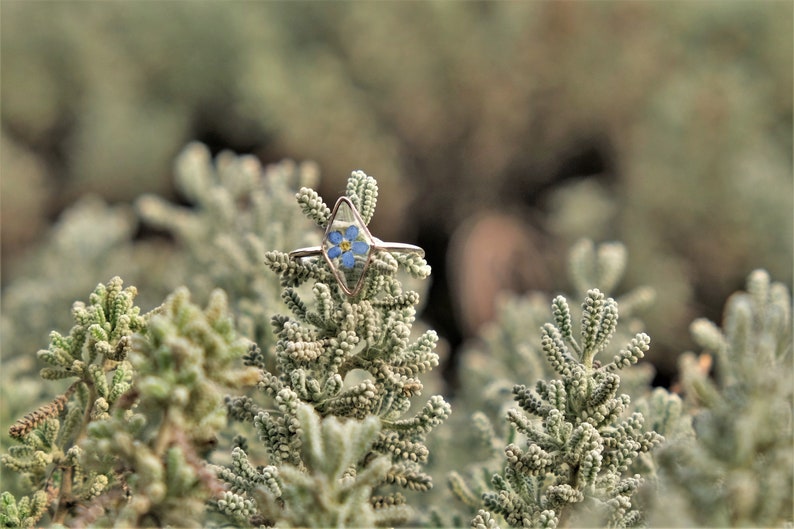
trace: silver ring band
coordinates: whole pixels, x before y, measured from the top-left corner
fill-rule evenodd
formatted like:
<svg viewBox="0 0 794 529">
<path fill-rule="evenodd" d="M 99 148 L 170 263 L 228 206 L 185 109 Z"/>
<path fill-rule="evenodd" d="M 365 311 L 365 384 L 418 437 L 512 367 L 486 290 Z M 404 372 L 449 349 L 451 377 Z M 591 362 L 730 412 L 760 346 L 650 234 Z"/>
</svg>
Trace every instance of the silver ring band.
<svg viewBox="0 0 794 529">
<path fill-rule="evenodd" d="M 390 242 L 384 242 L 376 239 L 377 244 L 373 245 L 372 251 L 382 251 L 404 253 L 417 253 L 420 257 L 424 257 L 424 250 L 420 247 L 406 243 Z M 323 252 L 321 246 L 311 246 L 297 249 L 289 252 L 289 257 L 295 259 L 307 257 L 320 256 Z"/>
</svg>

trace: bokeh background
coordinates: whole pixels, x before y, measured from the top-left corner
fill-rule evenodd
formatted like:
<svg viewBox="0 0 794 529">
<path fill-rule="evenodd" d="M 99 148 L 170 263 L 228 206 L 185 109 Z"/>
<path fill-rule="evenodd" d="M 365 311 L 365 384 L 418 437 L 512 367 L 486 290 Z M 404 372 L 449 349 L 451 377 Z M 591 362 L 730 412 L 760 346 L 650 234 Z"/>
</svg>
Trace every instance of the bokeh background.
<svg viewBox="0 0 794 529">
<path fill-rule="evenodd" d="M 657 289 L 657 302 L 644 318 L 655 343 L 650 356 L 664 385 L 674 376 L 676 355 L 690 346 L 687 325 L 697 315 L 719 320 L 725 296 L 741 287 L 749 271 L 760 266 L 790 286 L 792 279 L 792 41 L 791 1 L 666 2 L 28 2 L 4 0 L 0 8 L 0 156 L 3 316 L 3 358 L 30 355 L 46 345 L 49 329 L 68 330 L 70 303 L 117 273 L 140 288 L 144 308 L 152 308 L 180 279 L 167 276 L 169 238 L 138 219 L 131 203 L 146 192 L 183 202 L 172 181 L 174 159 L 189 141 L 201 141 L 216 153 L 224 149 L 253 154 L 267 164 L 283 159 L 314 160 L 322 173 L 320 194 L 333 203 L 351 170 L 360 168 L 380 181 L 380 199 L 371 231 L 379 237 L 423 245 L 434 271 L 423 316 L 446 339 L 452 354 L 445 368 L 450 391 L 455 389 L 455 352 L 493 316 L 501 291 L 563 290 L 565 251 L 579 237 L 624 241 L 630 255 L 624 290 L 647 284 Z"/>
</svg>

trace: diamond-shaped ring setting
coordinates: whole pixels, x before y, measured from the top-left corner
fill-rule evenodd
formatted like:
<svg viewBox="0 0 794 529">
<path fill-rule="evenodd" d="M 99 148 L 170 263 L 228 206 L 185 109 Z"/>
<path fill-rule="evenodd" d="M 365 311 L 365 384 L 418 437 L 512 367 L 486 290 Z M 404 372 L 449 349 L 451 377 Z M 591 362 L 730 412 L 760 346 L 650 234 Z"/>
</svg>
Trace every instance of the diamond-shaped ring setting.
<svg viewBox="0 0 794 529">
<path fill-rule="evenodd" d="M 413 252 L 423 256 L 424 252 L 420 247 L 402 243 L 385 243 L 372 236 L 363 220 L 350 199 L 344 196 L 338 199 L 334 207 L 323 237 L 321 246 L 297 249 L 289 253 L 290 257 L 297 259 L 322 255 L 329 266 L 342 290 L 349 296 L 356 296 L 363 286 L 365 275 L 376 251 L 405 252 Z"/>
</svg>

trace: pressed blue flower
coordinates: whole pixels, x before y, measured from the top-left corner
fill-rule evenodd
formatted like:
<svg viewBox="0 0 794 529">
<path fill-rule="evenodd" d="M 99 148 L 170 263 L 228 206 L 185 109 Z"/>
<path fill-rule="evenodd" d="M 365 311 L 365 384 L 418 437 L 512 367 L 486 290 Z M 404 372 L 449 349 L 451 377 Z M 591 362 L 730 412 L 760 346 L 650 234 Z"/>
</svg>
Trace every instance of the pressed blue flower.
<svg viewBox="0 0 794 529">
<path fill-rule="evenodd" d="M 354 225 L 350 225 L 343 235 L 341 231 L 333 231 L 328 234 L 328 240 L 335 245 L 330 248 L 327 253 L 328 257 L 332 259 L 338 258 L 341 254 L 342 265 L 347 268 L 353 268 L 355 264 L 354 254 L 364 255 L 368 250 L 370 246 L 365 242 L 356 240 L 359 234 L 359 229 Z"/>
</svg>

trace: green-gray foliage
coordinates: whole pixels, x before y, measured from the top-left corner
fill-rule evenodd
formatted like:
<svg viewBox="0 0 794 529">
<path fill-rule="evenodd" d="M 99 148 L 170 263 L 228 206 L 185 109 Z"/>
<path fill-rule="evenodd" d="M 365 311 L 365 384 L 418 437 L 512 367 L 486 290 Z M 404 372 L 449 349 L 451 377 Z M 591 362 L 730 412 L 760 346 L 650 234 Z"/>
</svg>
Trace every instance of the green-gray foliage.
<svg viewBox="0 0 794 529">
<path fill-rule="evenodd" d="M 478 411 L 485 412 L 492 421 L 500 417 L 508 400 L 513 384 L 519 381 L 529 381 L 553 375 L 554 371 L 545 360 L 540 346 L 542 325 L 547 321 L 550 296 L 540 292 L 532 292 L 522 296 L 504 295 L 496 320 L 482 330 L 479 340 L 464 349 L 460 365 L 461 386 L 482 388 L 477 392 L 464 391 L 459 399 L 460 406 L 470 414 Z M 583 297 L 590 288 L 598 288 L 608 296 L 617 291 L 617 286 L 624 273 L 628 256 L 625 246 L 617 242 L 596 244 L 583 238 L 571 247 L 567 261 L 573 297 Z M 655 298 L 655 291 L 648 287 L 637 287 L 615 298 L 621 308 L 622 325 L 617 329 L 617 341 L 627 341 L 635 333 L 644 330 L 644 324 L 638 316 L 642 310 L 650 306 Z M 644 364 L 626 374 L 631 378 L 638 395 L 643 393 L 652 375 L 649 365 Z"/>
<path fill-rule="evenodd" d="M 132 347 L 132 334 L 145 328 L 145 322 L 138 307 L 132 304 L 137 292 L 134 287 L 122 288 L 122 280 L 116 276 L 107 285 L 99 284 L 91 295 L 88 304 L 76 301 L 71 312 L 75 323 L 67 336 L 53 331 L 48 349 L 39 351 L 38 357 L 48 365 L 40 371 L 44 380 L 74 379 L 66 391 L 47 404 L 28 414 L 10 427 L 10 435 L 21 443 L 11 447 L 2 457 L 2 466 L 21 474 L 23 493 L 33 493 L 16 502 L 8 493 L 4 498 L 0 517 L 5 524 L 34 526 L 51 505 L 51 521 L 59 523 L 67 520 L 69 504 L 90 499 L 102 492 L 112 478 L 109 467 L 88 473 L 84 471 L 80 460 L 83 452 L 80 444 L 86 439 L 91 422 L 108 418 L 108 411 L 130 387 L 133 369 L 127 357 Z M 47 492 L 45 499 L 40 495 L 43 490 Z"/>
<path fill-rule="evenodd" d="M 76 302 L 73 308 L 75 323 L 68 336 L 53 331 L 49 348 L 38 353 L 49 366 L 40 371 L 45 380 L 77 378 L 62 395 L 19 420 L 9 431 L 20 442 L 1 457 L 4 467 L 22 475 L 22 496 L 18 499 L 9 491 L 3 492 L 0 516 L 3 526 L 35 526 L 46 516 L 50 523 L 81 526 L 97 523 L 119 527 L 151 525 L 203 526 L 203 504 L 218 491 L 218 482 L 202 460 L 215 441 L 215 434 L 225 425 L 224 392 L 256 374 L 231 364 L 245 353 L 249 342 L 236 334 L 223 292 L 215 290 L 205 311 L 190 303 L 188 290 L 180 288 L 157 309 L 143 317 L 133 302 L 137 289 L 123 286 L 118 277 L 96 287 L 87 304 Z"/>
<path fill-rule="evenodd" d="M 366 457 L 379 435 L 381 428 L 379 419 L 372 415 L 362 421 L 352 420 L 341 421 L 332 415 L 321 420 L 309 404 L 300 404 L 297 411 L 301 442 L 301 467 L 285 464 L 278 468 L 266 467 L 255 474 L 258 487 L 246 491 L 259 499 L 258 503 L 263 509 L 262 515 L 265 520 L 277 520 L 281 526 L 306 527 L 369 527 L 386 524 L 391 520 L 408 518 L 410 514 L 405 504 L 390 505 L 382 502 L 374 506 L 371 500 L 372 490 L 385 479 L 391 465 L 387 456 Z M 247 502 L 227 491 L 217 505 L 226 512 L 232 512 L 244 523 L 254 512 L 236 512 L 229 508 L 232 501 L 244 506 Z M 239 479 L 239 473 L 234 482 L 233 491 L 246 487 L 246 482 Z M 232 458 L 245 458 L 243 451 L 237 447 Z M 223 469 L 221 475 L 233 476 Z M 358 469 L 360 460 L 366 462 Z M 249 466 L 248 472 L 256 471 Z"/>
<path fill-rule="evenodd" d="M 792 523 L 793 467 L 792 401 L 794 397 L 792 375 L 791 302 L 789 291 L 783 284 L 771 281 L 767 271 L 757 269 L 748 276 L 746 292 L 735 293 L 727 302 L 721 327 L 705 319 L 694 320 L 691 328 L 694 339 L 703 350 L 700 356 L 688 352 L 680 358 L 681 381 L 689 411 L 693 414 L 697 441 L 676 445 L 662 451 L 662 459 L 673 483 L 683 492 L 692 520 L 699 525 L 773 527 Z"/>
<path fill-rule="evenodd" d="M 504 449 L 506 460 L 503 470 L 493 475 L 490 482 L 495 490 L 482 493 L 483 508 L 472 522 L 473 526 L 493 524 L 493 513 L 500 514 L 510 526 L 537 527 L 555 527 L 566 522 L 576 504 L 582 503 L 588 510 L 588 524 L 621 527 L 638 525 L 642 515 L 632 504 L 632 497 L 642 483 L 641 475 L 630 472 L 634 460 L 641 454 L 648 452 L 664 439 L 644 426 L 645 417 L 637 412 L 626 415 L 631 397 L 618 393 L 620 381 L 617 371 L 636 363 L 649 348 L 650 338 L 643 333 L 637 334 L 628 344 L 602 363 L 594 357 L 601 352 L 602 358 L 617 328 L 618 303 L 594 289 L 588 292 L 582 307 L 581 327 L 577 338 L 574 334 L 571 312 L 564 297 L 557 296 L 552 303 L 554 322 L 543 325 L 541 344 L 544 355 L 556 376 L 550 380 L 540 379 L 533 389 L 524 384 L 516 384 L 512 391 L 520 408 L 507 411 L 507 420 L 518 435 Z M 457 490 L 465 490 L 458 476 L 453 478 Z M 472 494 L 468 492 L 460 498 L 471 502 Z"/>
<path fill-rule="evenodd" d="M 321 258 L 296 260 L 281 251 L 270 251 L 264 256 L 269 267 L 279 275 L 283 286 L 282 297 L 292 315 L 276 315 L 272 323 L 278 340 L 271 350 L 252 349 L 246 357 L 246 362 L 263 370 L 258 387 L 268 404 L 262 404 L 248 396 L 229 399 L 230 416 L 251 425 L 266 450 L 269 466 L 251 474 L 251 465 L 238 462 L 219 475 L 233 488 L 217 507 L 237 520 L 244 519 L 253 524 L 263 519 L 286 524 L 330 523 L 345 525 L 365 521 L 384 525 L 407 521 L 409 511 L 401 506 L 407 501 L 400 492 L 387 492 L 391 485 L 419 492 L 431 488 L 431 477 L 422 470 L 429 454 L 424 442 L 427 434 L 449 415 L 449 405 L 439 396 L 431 397 L 414 416 L 407 416 L 413 400 L 424 388 L 419 376 L 439 364 L 434 348 L 438 339 L 433 330 L 412 338 L 411 333 L 418 293 L 404 290 L 396 275 L 400 267 L 416 278 L 426 278 L 431 270 L 417 254 L 375 252 L 360 292 L 352 297 L 345 294 L 334 278 L 327 262 Z M 345 480 L 369 476 L 351 489 L 359 495 L 365 486 L 374 490 L 367 500 L 371 505 L 350 519 L 346 513 L 352 508 L 341 491 L 323 493 L 328 502 L 314 516 L 306 514 L 301 506 L 308 505 L 319 492 L 309 481 L 313 474 L 317 480 L 332 481 L 345 474 Z M 344 468 L 318 462 L 319 447 L 303 447 L 306 442 L 316 443 L 342 428 L 327 417 L 347 420 L 345 428 L 358 436 L 346 440 L 356 448 L 349 454 L 333 456 Z M 348 180 L 347 195 L 365 219 L 372 218 L 378 189 L 374 179 L 356 170 Z M 296 197 L 304 213 L 322 228 L 328 225 L 330 210 L 310 188 L 301 188 Z M 266 494 L 253 494 L 262 482 L 270 483 L 263 472 L 281 482 L 281 486 L 265 486 Z M 352 426 L 352 421 L 372 422 L 375 417 L 380 430 L 375 437 L 372 429 Z M 314 414 L 323 417 L 322 435 L 318 435 Z M 276 501 L 283 506 L 283 513 L 272 509 Z M 288 468 L 286 476 L 278 478 L 282 468 Z M 310 425 L 313 431 L 303 433 L 304 425 Z"/>
<path fill-rule="evenodd" d="M 82 515 L 81 523 L 111 525 L 118 527 L 164 526 L 199 527 L 204 525 L 204 503 L 219 492 L 220 486 L 214 474 L 206 465 L 205 458 L 216 442 L 215 436 L 227 424 L 222 401 L 226 392 L 244 382 L 256 380 L 256 373 L 236 365 L 251 343 L 238 335 L 234 327 L 226 296 L 221 290 L 214 291 L 205 310 L 192 303 L 187 289 L 179 288 L 149 315 L 146 331 L 135 336 L 129 358 L 136 375 L 133 390 L 127 395 L 128 405 L 116 407 L 111 418 L 93 423 L 89 429 L 89 437 L 83 447 L 86 468 L 112 469 L 114 479 L 108 488 Z"/>
<path fill-rule="evenodd" d="M 502 450 L 509 429 L 503 418 L 512 403 L 512 388 L 517 383 L 528 383 L 555 376 L 555 372 L 545 359 L 541 346 L 541 330 L 548 317 L 548 307 L 552 296 L 541 292 L 531 292 L 523 296 L 509 295 L 503 297 L 496 319 L 482 330 L 478 339 L 464 347 L 458 368 L 461 390 L 455 401 L 456 412 L 436 439 L 457 455 L 452 460 L 462 459 L 476 463 L 471 479 L 479 480 L 483 486 L 490 481 L 490 473 L 499 469 Z M 606 295 L 615 292 L 627 262 L 627 250 L 622 244 L 614 242 L 595 245 L 591 240 L 582 239 L 572 246 L 568 258 L 568 273 L 572 287 L 572 297 L 583 297 L 591 286 L 598 286 Z M 616 297 L 621 310 L 621 324 L 616 330 L 614 342 L 626 342 L 645 328 L 638 316 L 654 299 L 654 291 L 647 287 L 638 287 Z M 645 396 L 653 371 L 649 364 L 640 364 L 622 375 L 622 388 L 635 399 Z M 442 473 L 465 470 L 448 466 L 437 470 Z M 483 476 L 483 465 L 490 470 Z"/>
</svg>

